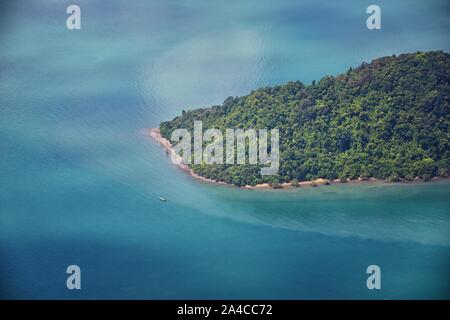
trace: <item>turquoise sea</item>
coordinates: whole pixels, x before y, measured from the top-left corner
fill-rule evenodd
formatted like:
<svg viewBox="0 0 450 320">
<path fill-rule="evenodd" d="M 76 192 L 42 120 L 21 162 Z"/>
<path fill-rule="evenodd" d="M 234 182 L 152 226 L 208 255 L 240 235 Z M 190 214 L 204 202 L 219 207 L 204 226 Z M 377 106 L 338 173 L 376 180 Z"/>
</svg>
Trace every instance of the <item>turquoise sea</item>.
<svg viewBox="0 0 450 320">
<path fill-rule="evenodd" d="M 113 1 L 77 0 L 82 12 L 82 30 L 66 30 L 66 7 L 74 1 L 54 0 L 29 1 L 19 0 L 0 3 L 0 297 L 11 299 L 134 299 L 265 299 L 321 298 L 326 299 L 363 299 L 450 298 L 450 181 L 417 184 L 346 184 L 286 191 L 263 191 L 245 190 L 197 182 L 173 166 L 162 148 L 147 138 L 142 132 L 189 109 L 219 104 L 229 96 L 242 95 L 257 87 L 297 80 L 307 83 L 330 74 L 337 74 L 377 57 L 421 50 L 449 50 L 450 4 L 445 0 L 413 1 L 376 1 L 382 11 L 382 30 L 370 31 L 366 27 L 368 1 L 276 1 L 272 0 L 230 1 L 185 0 Z M 373 264 L 380 265 L 382 290 L 366 289 L 366 267 Z M 67 265 L 80 265 L 82 289 L 69 291 L 66 287 Z"/>
</svg>

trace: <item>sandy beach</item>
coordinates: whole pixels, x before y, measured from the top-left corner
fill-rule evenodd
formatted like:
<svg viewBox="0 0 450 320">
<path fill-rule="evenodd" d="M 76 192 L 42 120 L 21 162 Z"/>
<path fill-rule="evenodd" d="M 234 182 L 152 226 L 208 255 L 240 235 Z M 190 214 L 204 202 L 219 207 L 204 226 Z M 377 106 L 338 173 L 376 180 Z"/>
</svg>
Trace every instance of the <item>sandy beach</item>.
<svg viewBox="0 0 450 320">
<path fill-rule="evenodd" d="M 163 137 L 160 132 L 159 128 L 149 128 L 149 135 L 152 139 L 160 144 L 167 151 L 170 156 L 172 163 L 182 170 L 184 171 L 194 178 L 204 182 L 229 185 L 232 186 L 231 184 L 228 184 L 222 181 L 218 181 L 206 178 L 201 176 L 197 174 L 187 165 L 182 162 L 182 157 L 176 154 L 172 147 L 171 142 Z"/>
</svg>

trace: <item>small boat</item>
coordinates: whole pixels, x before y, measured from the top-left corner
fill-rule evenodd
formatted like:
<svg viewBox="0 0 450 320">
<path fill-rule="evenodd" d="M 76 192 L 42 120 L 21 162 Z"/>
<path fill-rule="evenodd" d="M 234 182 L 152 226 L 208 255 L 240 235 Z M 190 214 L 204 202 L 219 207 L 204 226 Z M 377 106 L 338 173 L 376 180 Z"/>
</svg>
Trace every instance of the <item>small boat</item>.
<svg viewBox="0 0 450 320">
<path fill-rule="evenodd" d="M 167 201 L 167 199 L 162 197 L 159 197 L 159 200 L 165 202 Z"/>
</svg>

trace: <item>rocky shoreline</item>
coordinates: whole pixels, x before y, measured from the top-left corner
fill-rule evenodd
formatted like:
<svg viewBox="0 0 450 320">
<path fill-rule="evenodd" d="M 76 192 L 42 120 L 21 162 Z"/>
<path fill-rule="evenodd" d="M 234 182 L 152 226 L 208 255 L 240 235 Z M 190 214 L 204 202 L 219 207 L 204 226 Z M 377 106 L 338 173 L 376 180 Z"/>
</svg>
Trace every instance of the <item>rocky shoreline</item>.
<svg viewBox="0 0 450 320">
<path fill-rule="evenodd" d="M 310 181 L 299 181 L 297 185 L 295 186 L 290 182 L 281 183 L 275 186 L 272 186 L 267 183 L 264 183 L 253 186 L 247 185 L 240 188 L 253 189 L 257 190 L 262 189 L 295 189 L 295 188 L 308 186 L 313 187 L 324 185 L 337 184 L 343 184 L 348 183 L 352 184 L 357 183 L 372 183 L 376 182 L 381 183 L 386 183 L 385 180 L 372 177 L 368 178 L 361 178 L 350 180 L 342 181 L 339 179 L 331 180 L 320 178 Z M 162 136 L 158 128 L 150 128 L 147 135 L 162 146 L 167 152 L 170 155 L 172 163 L 185 172 L 194 178 L 201 181 L 216 184 L 225 185 L 233 187 L 237 187 L 238 186 L 221 181 L 206 178 L 197 174 L 187 165 L 182 162 L 182 158 L 173 151 L 171 142 Z M 417 177 L 412 181 L 401 179 L 397 182 L 404 183 L 422 182 L 423 179 Z M 434 181 L 445 179 L 444 177 L 434 177 L 430 180 Z"/>
</svg>

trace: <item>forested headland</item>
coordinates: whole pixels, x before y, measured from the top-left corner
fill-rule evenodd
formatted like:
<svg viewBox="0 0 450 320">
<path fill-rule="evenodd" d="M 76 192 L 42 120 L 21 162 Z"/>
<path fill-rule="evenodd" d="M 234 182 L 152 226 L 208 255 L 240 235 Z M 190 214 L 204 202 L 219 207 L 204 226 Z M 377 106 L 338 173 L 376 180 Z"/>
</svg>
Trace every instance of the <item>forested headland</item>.
<svg viewBox="0 0 450 320">
<path fill-rule="evenodd" d="M 327 76 L 316 82 L 307 85 L 297 81 L 256 90 L 245 96 L 227 98 L 222 105 L 183 112 L 172 120 L 160 123 L 160 133 L 169 141 L 173 130 L 180 128 L 192 129 L 194 120 L 202 120 L 204 128 L 267 129 L 278 128 L 280 133 L 280 166 L 277 176 L 260 176 L 260 165 L 191 165 L 193 171 L 203 177 L 240 186 L 267 183 L 274 185 L 284 182 L 291 182 L 295 184 L 299 181 L 321 178 L 342 180 L 373 177 L 393 181 L 401 179 L 413 180 L 416 176 L 428 181 L 432 176 L 448 176 L 450 166 L 449 129 L 450 111 L 449 107 L 450 93 L 450 54 L 440 51 L 432 51 L 379 58 L 336 76 Z"/>
</svg>

